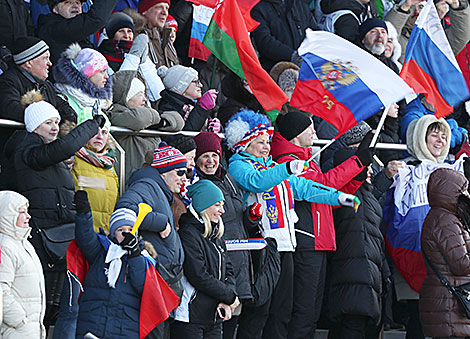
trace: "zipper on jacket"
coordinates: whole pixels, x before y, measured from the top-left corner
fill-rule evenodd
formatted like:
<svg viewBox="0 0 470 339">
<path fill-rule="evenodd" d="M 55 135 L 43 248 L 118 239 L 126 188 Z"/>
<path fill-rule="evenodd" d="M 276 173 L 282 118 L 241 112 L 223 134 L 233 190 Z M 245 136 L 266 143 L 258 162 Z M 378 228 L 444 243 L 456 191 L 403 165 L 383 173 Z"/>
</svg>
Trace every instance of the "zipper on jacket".
<svg viewBox="0 0 470 339">
<path fill-rule="evenodd" d="M 219 260 L 219 265 L 218 270 L 219 268 L 219 274 L 218 279 L 221 280 L 222 276 L 222 255 L 218 247 L 215 243 L 211 241 L 211 242 L 214 246 L 218 254 Z"/>
<path fill-rule="evenodd" d="M 318 211 L 316 211 L 317 215 L 317 224 L 318 222 L 317 231 L 317 236 L 320 237 L 320 212 Z"/>
</svg>

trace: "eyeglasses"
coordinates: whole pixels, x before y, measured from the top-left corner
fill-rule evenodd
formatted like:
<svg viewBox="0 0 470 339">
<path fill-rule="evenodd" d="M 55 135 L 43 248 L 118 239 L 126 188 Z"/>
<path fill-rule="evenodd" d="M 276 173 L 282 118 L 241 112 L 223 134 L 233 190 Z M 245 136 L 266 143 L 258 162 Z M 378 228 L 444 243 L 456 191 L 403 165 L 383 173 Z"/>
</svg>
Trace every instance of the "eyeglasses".
<svg viewBox="0 0 470 339">
<path fill-rule="evenodd" d="M 195 84 L 197 86 L 202 86 L 202 82 L 198 79 L 193 80 L 191 82 Z"/>
<path fill-rule="evenodd" d="M 185 175 L 187 171 L 182 169 L 176 171 L 177 176 L 181 177 L 181 176 Z"/>
</svg>

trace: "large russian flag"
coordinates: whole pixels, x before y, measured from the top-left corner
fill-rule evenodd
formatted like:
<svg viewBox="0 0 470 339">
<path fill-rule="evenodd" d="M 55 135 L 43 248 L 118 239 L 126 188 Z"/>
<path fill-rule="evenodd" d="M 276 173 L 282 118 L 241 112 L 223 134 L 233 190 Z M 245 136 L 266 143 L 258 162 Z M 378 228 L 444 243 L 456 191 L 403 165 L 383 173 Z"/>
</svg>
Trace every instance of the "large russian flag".
<svg viewBox="0 0 470 339">
<path fill-rule="evenodd" d="M 192 24 L 189 47 L 188 52 L 188 57 L 193 58 L 197 58 L 206 62 L 211 53 L 207 48 L 203 46 L 202 42 L 206 33 L 207 29 L 215 10 L 216 1 L 207 1 L 202 4 L 197 4 L 200 2 L 195 0 L 193 4 L 193 13 Z"/>
<path fill-rule="evenodd" d="M 449 168 L 457 171 L 463 174 L 463 156 L 452 165 L 443 163 L 443 164 L 426 160 L 416 166 L 408 165 L 399 171 L 398 175 L 395 176 L 394 181 L 388 193 L 384 209 L 384 220 L 387 224 L 386 239 L 386 250 L 394 262 L 396 267 L 410 287 L 415 291 L 419 292 L 425 277 L 427 273 L 421 251 L 421 233 L 424 221 L 430 208 L 427 193 L 427 186 L 429 177 L 433 171 L 439 168 Z"/>
<path fill-rule="evenodd" d="M 436 109 L 435 114 L 437 118 L 443 117 L 453 112 L 453 107 L 469 98 L 469 92 L 465 82 L 464 78 L 449 44 L 441 24 L 433 1 L 429 0 L 423 9 L 418 18 L 413 29 L 406 49 L 405 60 L 400 75 L 417 93 L 424 93 L 426 98 Z"/>
<path fill-rule="evenodd" d="M 351 128 L 361 121 L 366 119 L 389 105 L 398 101 L 409 95 L 414 95 L 413 91 L 405 82 L 383 63 L 367 52 L 346 40 L 332 33 L 321 31 L 313 31 L 308 29 L 304 40 L 298 50 L 299 54 L 303 59 L 299 74 L 299 78 L 291 99 L 290 105 L 319 116 L 335 126 L 339 132 L 336 138 Z"/>
</svg>

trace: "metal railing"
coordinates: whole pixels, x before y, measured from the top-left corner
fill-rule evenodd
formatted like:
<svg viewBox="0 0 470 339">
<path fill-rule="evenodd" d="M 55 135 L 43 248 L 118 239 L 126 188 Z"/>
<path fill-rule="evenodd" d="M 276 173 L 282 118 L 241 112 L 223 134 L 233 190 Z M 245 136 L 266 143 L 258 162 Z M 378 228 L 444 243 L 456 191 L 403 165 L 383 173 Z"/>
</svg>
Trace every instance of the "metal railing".
<svg viewBox="0 0 470 339">
<path fill-rule="evenodd" d="M 146 130 L 134 131 L 127 128 L 115 126 L 111 126 L 111 135 L 132 135 L 146 137 L 150 137 L 170 135 L 181 134 L 188 136 L 195 136 L 200 132 L 187 131 L 171 132 L 167 132 L 155 130 Z M 124 192 L 126 182 L 125 181 L 125 151 L 117 141 L 113 138 L 119 153 L 119 173 L 120 195 Z M 389 150 L 395 150 L 406 151 L 406 144 L 378 143 L 377 142 L 376 149 Z M 5 119 L 0 119 L 0 127 L 3 127 L 17 129 L 25 129 L 25 124 L 14 121 Z M 322 146 L 331 141 L 329 140 L 320 139 L 314 141 L 314 146 Z M 224 138 L 223 133 L 219 133 L 220 138 Z"/>
</svg>

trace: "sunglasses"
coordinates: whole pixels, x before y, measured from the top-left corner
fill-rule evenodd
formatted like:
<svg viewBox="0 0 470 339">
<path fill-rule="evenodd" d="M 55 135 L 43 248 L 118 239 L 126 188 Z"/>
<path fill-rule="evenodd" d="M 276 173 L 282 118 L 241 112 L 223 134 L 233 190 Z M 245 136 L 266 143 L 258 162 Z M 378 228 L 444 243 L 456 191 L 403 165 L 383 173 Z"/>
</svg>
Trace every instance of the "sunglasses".
<svg viewBox="0 0 470 339">
<path fill-rule="evenodd" d="M 202 82 L 198 79 L 193 80 L 191 82 L 195 84 L 197 86 L 202 86 Z"/>
<path fill-rule="evenodd" d="M 182 169 L 176 171 L 177 176 L 182 177 L 180 176 L 186 175 L 187 171 Z"/>
</svg>

